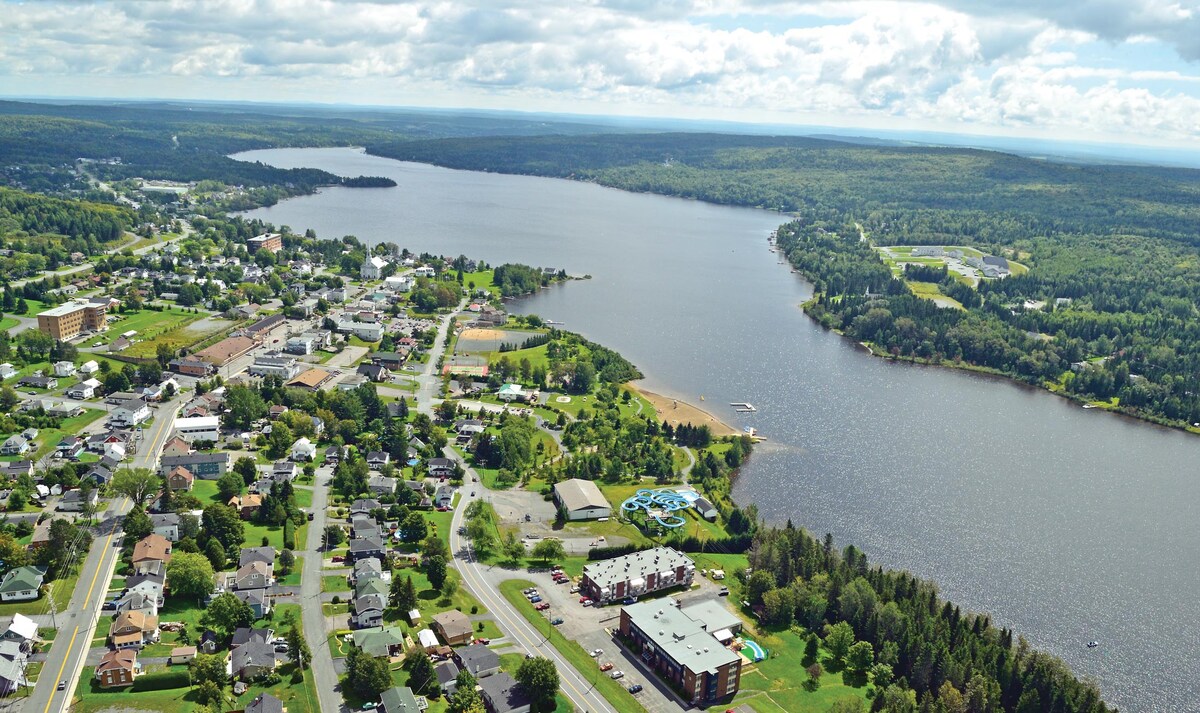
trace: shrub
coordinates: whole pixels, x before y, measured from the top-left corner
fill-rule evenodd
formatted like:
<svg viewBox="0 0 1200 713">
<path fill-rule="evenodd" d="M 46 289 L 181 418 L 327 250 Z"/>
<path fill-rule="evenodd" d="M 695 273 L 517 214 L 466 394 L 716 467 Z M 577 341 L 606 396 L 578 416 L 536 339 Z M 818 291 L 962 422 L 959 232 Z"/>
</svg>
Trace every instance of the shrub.
<svg viewBox="0 0 1200 713">
<path fill-rule="evenodd" d="M 137 678 L 132 685 L 132 691 L 150 691 L 180 688 L 186 688 L 190 686 L 189 674 L 185 671 L 174 671 L 170 672 L 144 675 Z"/>
</svg>

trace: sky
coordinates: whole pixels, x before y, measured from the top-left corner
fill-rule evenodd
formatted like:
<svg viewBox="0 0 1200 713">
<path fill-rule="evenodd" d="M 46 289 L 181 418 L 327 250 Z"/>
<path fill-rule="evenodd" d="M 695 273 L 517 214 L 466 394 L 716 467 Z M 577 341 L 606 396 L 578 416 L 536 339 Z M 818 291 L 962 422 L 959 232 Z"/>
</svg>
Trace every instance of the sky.
<svg viewBox="0 0 1200 713">
<path fill-rule="evenodd" d="M 1200 134 L 1200 0 L 963 0 L 838 2 L 753 0 L 513 0 L 477 1 L 235 0 L 94 2 L 0 0 L 0 96 L 227 100 L 493 109 L 913 130 L 1185 146 Z"/>
</svg>

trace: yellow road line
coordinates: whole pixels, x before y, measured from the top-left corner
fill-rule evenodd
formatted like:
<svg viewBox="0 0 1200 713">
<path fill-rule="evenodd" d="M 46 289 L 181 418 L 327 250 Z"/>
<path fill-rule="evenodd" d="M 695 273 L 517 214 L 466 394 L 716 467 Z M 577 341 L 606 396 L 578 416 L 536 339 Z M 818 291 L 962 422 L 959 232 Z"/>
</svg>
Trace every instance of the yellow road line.
<svg viewBox="0 0 1200 713">
<path fill-rule="evenodd" d="M 117 523 L 114 522 L 105 543 L 104 549 L 88 589 L 84 602 L 85 608 L 90 602 L 91 596 L 100 571 L 103 567 L 104 562 L 111 549 L 111 542 L 117 528 Z M 70 658 L 79 627 L 76 626 L 66 653 L 56 680 L 62 680 L 62 675 L 67 662 Z M 48 713 L 57 691 L 52 691 L 43 713 Z M 121 504 L 122 508 L 127 498 L 122 498 Z"/>
</svg>

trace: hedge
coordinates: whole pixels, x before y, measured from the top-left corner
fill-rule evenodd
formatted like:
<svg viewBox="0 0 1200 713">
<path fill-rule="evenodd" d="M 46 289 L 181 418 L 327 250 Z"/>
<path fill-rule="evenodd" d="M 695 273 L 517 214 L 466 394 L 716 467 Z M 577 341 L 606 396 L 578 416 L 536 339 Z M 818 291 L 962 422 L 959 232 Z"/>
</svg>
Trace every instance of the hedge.
<svg viewBox="0 0 1200 713">
<path fill-rule="evenodd" d="M 135 679 L 132 687 L 132 691 L 151 691 L 190 687 L 189 674 L 185 671 L 175 671 L 162 673 L 142 675 Z"/>
</svg>

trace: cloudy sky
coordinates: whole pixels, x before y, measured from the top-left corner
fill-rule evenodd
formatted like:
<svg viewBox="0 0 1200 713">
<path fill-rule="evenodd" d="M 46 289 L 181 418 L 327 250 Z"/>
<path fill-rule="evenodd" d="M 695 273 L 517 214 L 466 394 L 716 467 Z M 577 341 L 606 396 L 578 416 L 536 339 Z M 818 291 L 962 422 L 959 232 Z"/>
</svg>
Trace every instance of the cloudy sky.
<svg viewBox="0 0 1200 713">
<path fill-rule="evenodd" d="M 487 108 L 909 129 L 1183 144 L 1200 134 L 1200 0 L 963 0 L 842 2 L 749 0 L 516 0 L 433 2 L 326 0 L 229 0 L 121 2 L 38 1 L 0 2 L 0 91 L 2 95 L 247 100 Z"/>
</svg>

